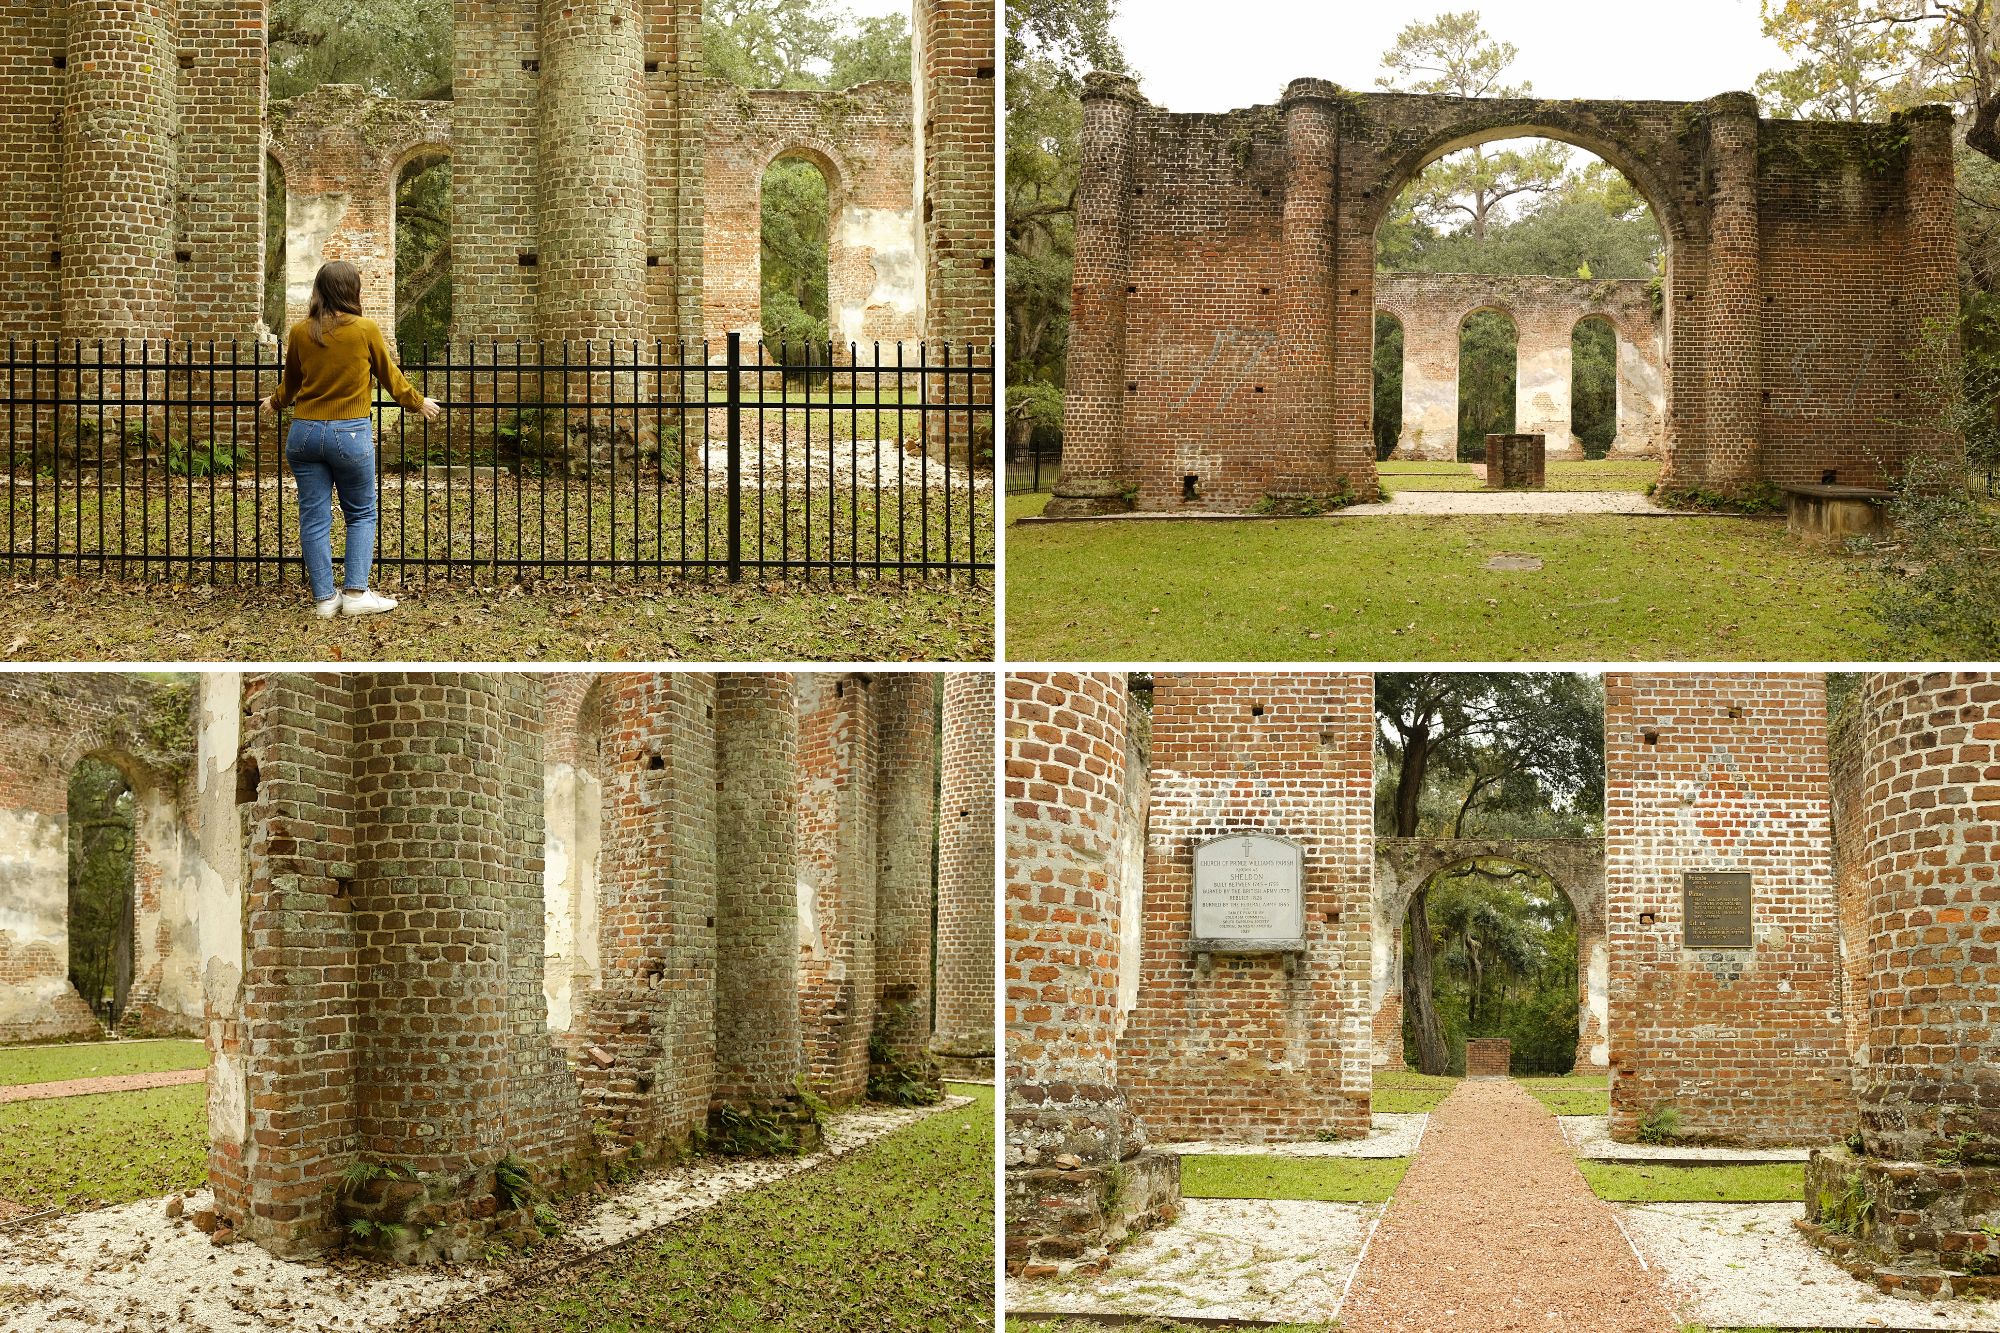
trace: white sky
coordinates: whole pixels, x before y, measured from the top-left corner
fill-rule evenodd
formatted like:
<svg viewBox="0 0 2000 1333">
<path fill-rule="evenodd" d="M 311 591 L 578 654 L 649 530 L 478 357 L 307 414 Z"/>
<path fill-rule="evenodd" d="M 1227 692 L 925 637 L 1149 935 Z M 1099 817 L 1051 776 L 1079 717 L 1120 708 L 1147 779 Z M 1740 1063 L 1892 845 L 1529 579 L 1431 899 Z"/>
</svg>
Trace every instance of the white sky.
<svg viewBox="0 0 2000 1333">
<path fill-rule="evenodd" d="M 1297 77 L 1321 77 L 1355 90 L 1374 89 L 1381 57 L 1404 24 L 1443 12 L 1477 8 L 1488 33 L 1521 49 L 1509 81 L 1532 81 L 1534 94 L 1542 97 L 1698 100 L 1724 91 L 1747 90 L 1759 72 L 1788 63 L 1760 33 L 1758 0 L 1381 0 L 1123 0 L 1114 30 L 1150 101 L 1174 112 L 1213 112 L 1277 102 L 1286 83 Z M 884 0 L 849 0 L 859 10 Z"/>
</svg>

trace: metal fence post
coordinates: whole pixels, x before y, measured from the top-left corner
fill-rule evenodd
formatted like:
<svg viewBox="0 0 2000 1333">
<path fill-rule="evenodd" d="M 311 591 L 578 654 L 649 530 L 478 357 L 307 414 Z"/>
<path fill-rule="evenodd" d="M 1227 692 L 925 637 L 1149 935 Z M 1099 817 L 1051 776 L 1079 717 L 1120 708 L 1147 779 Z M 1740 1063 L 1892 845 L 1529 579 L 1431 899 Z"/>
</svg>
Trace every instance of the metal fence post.
<svg viewBox="0 0 2000 1333">
<path fill-rule="evenodd" d="M 727 577 L 731 583 L 741 580 L 741 474 L 742 452 L 741 427 L 741 333 L 732 332 L 727 335 L 726 372 L 727 434 L 728 466 L 727 501 L 728 556 Z"/>
</svg>

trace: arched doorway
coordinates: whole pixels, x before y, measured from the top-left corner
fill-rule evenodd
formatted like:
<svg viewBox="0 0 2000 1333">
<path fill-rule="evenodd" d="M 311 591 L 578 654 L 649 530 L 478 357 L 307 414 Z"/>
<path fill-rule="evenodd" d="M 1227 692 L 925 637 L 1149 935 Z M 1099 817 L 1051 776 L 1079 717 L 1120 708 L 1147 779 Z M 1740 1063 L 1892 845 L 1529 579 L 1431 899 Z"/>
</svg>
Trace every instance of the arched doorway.
<svg viewBox="0 0 2000 1333">
<path fill-rule="evenodd" d="M 1402 320 L 1388 310 L 1378 310 L 1375 319 L 1373 422 L 1376 458 L 1378 462 L 1388 459 L 1394 453 L 1403 430 L 1403 403 L 1405 334 Z"/>
<path fill-rule="evenodd" d="M 1463 839 L 1381 838 L 1377 840 L 1372 929 L 1371 995 L 1376 1068 L 1401 1068 L 1405 1062 L 1404 1025 L 1403 926 L 1412 896 L 1423 886 L 1469 878 L 1537 885 L 1539 898 L 1560 895 L 1563 908 L 1543 913 L 1552 924 L 1565 914 L 1573 921 L 1573 966 L 1575 986 L 1573 1070 L 1601 1072 L 1608 1062 L 1608 993 L 1609 957 L 1604 914 L 1604 851 L 1599 839 Z"/>
<path fill-rule="evenodd" d="M 793 149 L 780 153 L 767 164 L 760 179 L 760 317 L 767 358 L 792 368 L 826 362 L 830 335 L 830 250 L 834 184 L 832 166 L 816 155 Z"/>
<path fill-rule="evenodd" d="M 1435 279 L 1453 272 L 1531 275 L 1580 280 L 1652 281 L 1659 292 L 1660 359 L 1659 416 L 1671 421 L 1674 265 L 1688 232 L 1666 183 L 1591 121 L 1590 104 L 1547 104 L 1543 110 L 1574 114 L 1576 123 L 1559 123 L 1564 117 L 1510 123 L 1506 103 L 1479 99 L 1435 99 L 1458 114 L 1433 127 L 1424 142 L 1385 163 L 1388 188 L 1369 191 L 1364 213 L 1379 267 L 1422 272 Z M 1411 235 L 1428 197 L 1434 214 L 1466 207 L 1445 203 L 1458 156 L 1531 143 L 1537 152 L 1567 152 L 1570 160 L 1557 184 L 1533 192 L 1541 209 L 1560 206 L 1581 218 L 1596 214 L 1597 239 L 1572 238 L 1555 245 L 1548 237 L 1500 235 L 1537 215 L 1506 213 L 1507 196 L 1480 199 L 1459 233 Z M 1551 453 L 1569 453 L 1572 431 L 1554 439 L 1554 419 L 1574 419 L 1574 318 L 1531 316 L 1516 308 L 1515 429 L 1551 432 Z M 1633 239 L 1642 233 L 1653 237 L 1658 248 L 1643 267 Z M 1671 471 L 1671 435 L 1658 443 Z M 1466 441 L 1472 424 L 1461 410 L 1460 441 Z M 1609 368 L 1615 381 L 1618 365 L 1615 342 Z"/>
</svg>

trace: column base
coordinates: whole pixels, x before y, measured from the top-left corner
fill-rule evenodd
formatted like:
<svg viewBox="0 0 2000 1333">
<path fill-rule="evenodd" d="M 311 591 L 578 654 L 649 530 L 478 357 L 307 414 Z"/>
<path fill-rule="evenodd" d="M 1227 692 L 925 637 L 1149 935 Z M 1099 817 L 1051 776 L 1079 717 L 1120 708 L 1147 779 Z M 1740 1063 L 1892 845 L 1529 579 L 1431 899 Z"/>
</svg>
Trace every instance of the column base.
<svg viewBox="0 0 2000 1333">
<path fill-rule="evenodd" d="M 2000 1166 L 1963 1167 L 1881 1160 L 1838 1148 L 1814 1151 L 1805 1173 L 1805 1217 L 1794 1225 L 1847 1271 L 1889 1294 L 1920 1299 L 1977 1297 L 2000 1300 L 2000 1223 Z"/>
<path fill-rule="evenodd" d="M 1007 1212 L 1006 1269 L 1011 1276 L 1036 1277 L 1102 1270 L 1111 1255 L 1131 1234 L 1173 1221 L 1181 1196 L 1179 1156 L 1147 1149 L 1114 1165 L 1090 1166 L 1014 1167 L 1006 1175 Z"/>
<path fill-rule="evenodd" d="M 1043 511 L 1048 517 L 1087 517 L 1130 512 L 1134 509 L 1137 497 L 1137 485 L 1114 479 L 1071 478 L 1066 474 L 1058 478 L 1051 499 Z"/>
</svg>

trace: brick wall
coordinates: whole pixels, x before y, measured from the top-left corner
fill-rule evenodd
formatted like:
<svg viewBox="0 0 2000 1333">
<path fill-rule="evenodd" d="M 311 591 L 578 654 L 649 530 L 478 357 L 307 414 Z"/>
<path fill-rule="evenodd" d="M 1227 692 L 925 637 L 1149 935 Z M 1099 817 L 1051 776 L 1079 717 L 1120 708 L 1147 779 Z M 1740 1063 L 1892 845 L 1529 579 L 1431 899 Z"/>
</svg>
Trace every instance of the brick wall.
<svg viewBox="0 0 2000 1333">
<path fill-rule="evenodd" d="M 323 85 L 305 95 L 272 103 L 268 120 L 269 150 L 284 171 L 286 212 L 286 326 L 306 318 L 313 279 L 322 263 L 341 259 L 356 265 L 362 277 L 362 304 L 393 343 L 396 319 L 396 193 L 405 167 L 451 154 L 451 103 L 439 101 L 401 101 L 372 96 L 356 86 Z"/>
<path fill-rule="evenodd" d="M 1829 717 L 1830 820 L 1832 832 L 1833 872 L 1839 919 L 1842 973 L 1842 1006 L 1845 1040 L 1849 1055 L 1858 1065 L 1867 1063 L 1870 976 L 1873 962 L 1870 937 L 1867 811 L 1864 803 L 1865 749 L 1858 697 L 1844 710 Z"/>
<path fill-rule="evenodd" d="M 1819 676 L 1745 672 L 1692 675 L 1613 673 L 1606 676 L 1606 801 L 1607 927 L 1610 949 L 1611 1125 L 1614 1138 L 1630 1139 L 1641 1116 L 1664 1104 L 1677 1109 L 1684 1132 L 1754 1145 L 1825 1142 L 1842 1137 L 1853 1115 L 1841 1010 L 1838 915 L 1832 878 L 1824 685 Z M 1752 947 L 1696 950 L 1683 945 L 1682 875 L 1709 871 L 1746 871 L 1752 876 Z"/>
<path fill-rule="evenodd" d="M 1582 444 L 1573 434 L 1572 339 L 1580 322 L 1598 318 L 1613 331 L 1616 354 L 1617 433 L 1609 453 L 1616 458 L 1658 454 L 1664 430 L 1665 376 L 1663 337 L 1648 281 L 1440 273 L 1380 273 L 1375 280 L 1376 308 L 1397 318 L 1403 330 L 1402 427 L 1396 458 L 1456 459 L 1457 455 L 1458 363 L 1463 321 L 1475 311 L 1492 310 L 1505 315 L 1516 328 L 1516 430 L 1547 435 L 1550 456 L 1582 458 Z"/>
<path fill-rule="evenodd" d="M 936 1013 L 932 1051 L 960 1074 L 992 1076 L 994 1048 L 994 679 L 984 672 L 953 672 L 944 676 L 943 693 L 938 841 Z"/>
<path fill-rule="evenodd" d="M 1892 126 L 1760 121 L 1745 94 L 1698 103 L 1539 101 L 1338 93 L 1316 80 L 1296 80 L 1282 104 L 1220 114 L 1178 115 L 1145 104 L 1130 83 L 1094 77 L 1086 86 L 1065 468 L 1050 513 L 1124 507 L 1124 490 L 1137 487 L 1137 507 L 1242 510 L 1264 496 L 1375 491 L 1371 425 L 1376 226 L 1417 170 L 1451 144 L 1526 126 L 1590 148 L 1627 174 L 1652 205 L 1671 255 L 1667 318 L 1672 331 L 1664 439 L 1668 484 L 1730 489 L 1756 481 L 1872 480 L 1936 438 L 1914 431 L 1883 452 L 1876 422 L 1907 417 L 1902 376 L 1920 324 L 1946 310 L 1945 256 L 1955 247 L 1946 124 L 1932 108 L 1907 113 Z M 1201 477 L 1195 502 L 1182 500 L 1188 475 Z"/>
<path fill-rule="evenodd" d="M 841 91 L 712 89 L 706 104 L 703 246 L 704 336 L 717 344 L 732 330 L 753 345 L 761 335 L 761 269 L 762 183 L 766 169 L 781 157 L 811 161 L 828 184 L 828 318 L 836 353 L 844 355 L 848 344 L 920 339 L 924 275 L 913 211 L 915 180 L 911 90 L 905 83 L 876 82 Z"/>
<path fill-rule="evenodd" d="M 1475 1038 L 1466 1041 L 1465 1072 L 1467 1077 L 1505 1077 L 1510 1073 L 1511 1041 L 1507 1039 Z"/>
<path fill-rule="evenodd" d="M 1368 1132 L 1371 1065 L 1369 967 L 1374 728 L 1371 679 L 1362 673 L 1164 673 L 1155 680 L 1142 951 L 1137 1002 L 1118 1045 L 1118 1073 L 1134 1111 L 1158 1138 L 1300 1139 L 1327 1133 L 1356 1138 Z M 1246 830 L 1276 835 L 1302 846 L 1307 947 L 1304 955 L 1196 955 L 1191 944 L 1193 849 L 1209 839 Z"/>
<path fill-rule="evenodd" d="M 371 310 L 393 325 L 391 195 L 408 130 L 384 122 L 418 114 L 424 153 L 452 142 L 454 336 L 473 339 L 658 338 L 672 342 L 756 327 L 756 186 L 768 154 L 791 149 L 818 156 L 837 179 L 830 273 L 835 336 L 863 341 L 921 337 L 988 343 L 993 337 L 994 20 L 991 5 L 945 0 L 916 5 L 912 88 L 884 84 L 822 95 L 720 89 L 702 70 L 699 0 L 460 0 L 456 7 L 453 100 L 412 113 L 389 100 L 319 89 L 270 120 L 291 203 L 291 286 L 297 290 L 323 258 L 360 260 Z M 0 20 L 0 139 L 11 172 L 0 194 L 0 318 L 14 337 L 251 338 L 261 329 L 265 229 L 267 0 L 173 0 L 137 7 L 116 0 L 14 6 Z M 296 143 L 309 107 L 345 98 L 354 114 L 318 116 L 314 144 Z M 705 235 L 724 284 L 712 309 L 704 309 Z M 338 220 L 330 196 L 352 185 Z M 712 161 L 719 173 L 714 199 L 705 183 Z"/>
</svg>

